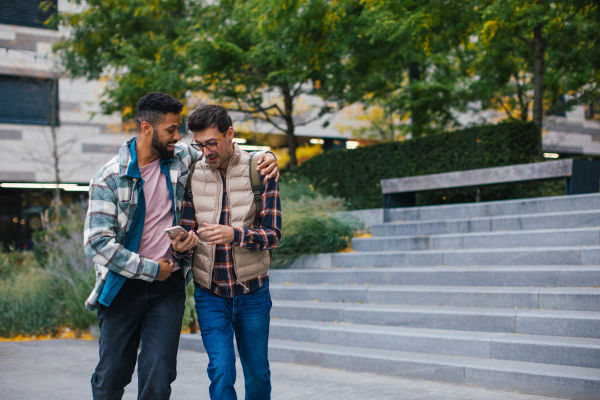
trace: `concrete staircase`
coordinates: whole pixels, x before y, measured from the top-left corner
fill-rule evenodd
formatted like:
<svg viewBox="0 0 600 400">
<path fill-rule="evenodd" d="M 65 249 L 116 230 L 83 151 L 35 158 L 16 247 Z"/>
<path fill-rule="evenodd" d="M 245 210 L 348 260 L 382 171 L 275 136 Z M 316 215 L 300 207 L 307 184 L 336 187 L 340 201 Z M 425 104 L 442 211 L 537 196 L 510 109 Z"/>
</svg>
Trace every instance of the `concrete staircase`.
<svg viewBox="0 0 600 400">
<path fill-rule="evenodd" d="M 354 238 L 351 245 L 356 252 L 322 255 L 297 264 L 305 268 L 270 271 L 270 284 L 273 301 L 270 342 L 270 360 L 438 381 L 573 399 L 600 399 L 600 194 L 389 210 L 386 216 L 389 222 L 371 226 L 372 238 Z M 202 350 L 200 335 L 187 335 L 182 338 L 182 348 Z"/>
</svg>

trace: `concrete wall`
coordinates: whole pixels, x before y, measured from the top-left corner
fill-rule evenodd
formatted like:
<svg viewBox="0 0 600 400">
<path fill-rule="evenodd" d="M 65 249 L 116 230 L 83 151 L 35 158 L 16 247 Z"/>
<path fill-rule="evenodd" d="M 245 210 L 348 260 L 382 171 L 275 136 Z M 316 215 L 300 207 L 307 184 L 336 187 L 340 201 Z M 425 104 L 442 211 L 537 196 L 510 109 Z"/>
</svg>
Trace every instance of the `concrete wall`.
<svg viewBox="0 0 600 400">
<path fill-rule="evenodd" d="M 7 75 L 59 79 L 59 115 L 60 125 L 57 129 L 57 142 L 60 148 L 59 165 L 61 181 L 71 183 L 87 183 L 100 167 L 113 157 L 122 143 L 131 135 L 122 131 L 120 115 L 101 115 L 99 104 L 106 82 L 68 79 L 62 75 L 51 52 L 52 45 L 64 34 L 58 31 L 0 24 L 0 50 L 3 54 L 0 58 L 0 74 Z M 47 126 L 19 124 L 0 124 L 0 182 L 52 182 L 54 178 L 51 129 Z M 69 6 L 68 2 L 59 1 L 59 10 Z"/>
</svg>

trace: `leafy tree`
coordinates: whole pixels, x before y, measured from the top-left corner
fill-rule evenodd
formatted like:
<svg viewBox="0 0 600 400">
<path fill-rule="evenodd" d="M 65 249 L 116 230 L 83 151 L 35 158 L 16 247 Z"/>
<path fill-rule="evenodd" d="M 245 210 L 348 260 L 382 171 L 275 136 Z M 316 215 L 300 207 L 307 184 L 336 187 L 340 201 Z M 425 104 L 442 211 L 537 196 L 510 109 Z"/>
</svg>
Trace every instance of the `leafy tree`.
<svg viewBox="0 0 600 400">
<path fill-rule="evenodd" d="M 91 79 L 110 78 L 110 84 L 107 88 L 102 105 L 105 113 L 122 112 L 125 119 L 132 117 L 138 100 L 145 93 L 153 91 L 163 91 L 182 99 L 188 88 L 182 76 L 184 64 L 177 57 L 177 50 L 173 43 L 185 32 L 186 8 L 186 0 L 116 0 L 108 2 L 101 0 L 71 0 L 71 2 L 81 5 L 81 9 L 73 13 L 60 13 L 59 18 L 60 23 L 69 29 L 69 35 L 55 46 L 68 72 L 73 76 Z"/>
<path fill-rule="evenodd" d="M 484 107 L 489 105 L 504 109 L 509 117 L 525 121 L 529 118 L 531 101 L 533 103 L 533 120 L 541 127 L 544 114 L 558 113 L 598 95 L 600 79 L 600 52 L 597 47 L 600 36 L 600 13 L 598 5 L 592 1 L 570 0 L 555 2 L 536 0 L 521 1 L 513 0 L 482 0 L 475 3 L 480 12 L 481 22 L 480 29 L 474 33 L 479 39 L 475 53 L 474 70 L 479 79 L 472 85 L 475 95 L 484 102 Z M 571 96 L 567 102 L 561 100 L 564 94 Z"/>
<path fill-rule="evenodd" d="M 560 2 L 503 0 L 426 1 L 422 2 L 381 0 L 347 1 L 352 4 L 356 14 L 352 34 L 348 35 L 353 72 L 360 76 L 347 79 L 354 87 L 338 89 L 350 101 L 358 101 L 383 109 L 382 118 L 372 125 L 383 134 L 382 127 L 393 137 L 393 127 L 408 128 L 401 121 L 411 117 L 410 131 L 417 137 L 452 125 L 454 110 L 463 110 L 469 101 L 480 101 L 483 109 L 493 108 L 504 110 L 510 118 L 526 121 L 533 115 L 534 121 L 541 127 L 543 114 L 560 113 L 579 103 L 598 97 L 599 85 L 600 48 L 597 44 L 600 34 L 600 8 L 592 1 L 570 0 Z"/>
<path fill-rule="evenodd" d="M 68 70 L 74 75 L 96 79 L 108 72 L 113 79 L 103 106 L 105 112 L 121 111 L 128 118 L 140 96 L 149 91 L 164 91 L 182 99 L 186 93 L 200 93 L 227 105 L 230 110 L 244 113 L 249 118 L 258 119 L 285 133 L 287 137 L 291 167 L 296 165 L 296 147 L 295 128 L 315 120 L 331 109 L 328 105 L 302 108 L 299 102 L 301 95 L 315 91 L 324 76 L 338 68 L 341 51 L 336 29 L 341 16 L 336 13 L 338 9 L 325 0 L 225 0 L 213 2 L 174 0 L 117 0 L 107 3 L 101 0 L 90 0 L 82 13 L 62 15 L 63 24 L 71 28 L 73 34 L 56 48 L 62 54 Z"/>
<path fill-rule="evenodd" d="M 442 130 L 454 124 L 453 109 L 463 109 L 467 94 L 461 90 L 460 81 L 466 77 L 459 64 L 464 49 L 459 46 L 469 39 L 465 32 L 471 21 L 466 17 L 472 12 L 463 1 L 430 1 L 416 2 L 408 0 L 346 0 L 344 4 L 350 22 L 345 36 L 349 53 L 347 67 L 344 75 L 340 75 L 337 84 L 330 87 L 336 95 L 350 103 L 358 101 L 366 105 L 368 109 L 382 110 L 380 119 L 371 121 L 374 129 L 385 139 L 393 140 L 398 134 L 403 135 L 409 132 L 416 137 Z M 410 126 L 405 122 L 410 117 Z"/>
<path fill-rule="evenodd" d="M 302 94 L 315 93 L 332 73 L 339 68 L 342 51 L 340 47 L 339 26 L 343 16 L 335 5 L 325 0 L 254 0 L 248 1 L 225 0 L 202 8 L 197 11 L 202 16 L 197 19 L 202 25 L 193 41 L 186 40 L 183 51 L 188 59 L 196 62 L 185 72 L 189 80 L 200 76 L 195 89 L 209 93 L 211 97 L 230 104 L 229 108 L 246 114 L 265 123 L 286 134 L 291 167 L 297 165 L 295 127 L 314 121 L 332 109 L 326 104 L 320 107 L 303 107 L 299 104 Z"/>
<path fill-rule="evenodd" d="M 588 0 L 567 0 L 559 2 L 536 0 L 339 0 L 231 0 L 209 1 L 163 0 L 88 0 L 81 13 L 60 15 L 60 22 L 70 29 L 71 35 L 57 46 L 69 73 L 94 79 L 108 75 L 112 79 L 103 104 L 105 112 L 122 111 L 124 118 L 130 117 L 138 98 L 149 91 L 165 91 L 177 97 L 211 98 L 287 135 L 291 167 L 296 164 L 295 127 L 314 121 L 337 106 L 360 102 L 368 109 L 381 110 L 381 118 L 370 122 L 380 136 L 390 140 L 409 132 L 416 137 L 440 131 L 455 124 L 455 112 L 465 110 L 469 102 L 479 100 L 484 108 L 504 109 L 511 118 L 528 120 L 533 102 L 533 120 L 541 127 L 543 113 L 557 113 L 583 101 L 598 97 L 600 54 L 600 11 L 598 5 Z M 304 94 L 318 94 L 324 99 L 323 104 L 311 105 L 305 101 Z"/>
</svg>

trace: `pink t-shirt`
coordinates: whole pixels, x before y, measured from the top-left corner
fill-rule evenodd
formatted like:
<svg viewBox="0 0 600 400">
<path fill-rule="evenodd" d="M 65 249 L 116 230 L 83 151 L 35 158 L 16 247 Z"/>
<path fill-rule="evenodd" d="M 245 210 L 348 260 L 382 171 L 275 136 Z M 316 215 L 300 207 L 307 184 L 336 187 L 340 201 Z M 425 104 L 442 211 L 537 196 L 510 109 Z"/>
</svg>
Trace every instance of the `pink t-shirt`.
<svg viewBox="0 0 600 400">
<path fill-rule="evenodd" d="M 142 257 L 156 261 L 162 258 L 168 258 L 173 259 L 169 251 L 170 241 L 164 230 L 173 226 L 173 219 L 172 202 L 170 198 L 167 183 L 167 179 L 160 169 L 160 158 L 144 167 L 139 168 L 144 183 L 143 188 L 146 207 L 144 226 L 138 250 L 138 254 Z M 175 260 L 173 271 L 180 269 L 178 264 Z"/>
</svg>

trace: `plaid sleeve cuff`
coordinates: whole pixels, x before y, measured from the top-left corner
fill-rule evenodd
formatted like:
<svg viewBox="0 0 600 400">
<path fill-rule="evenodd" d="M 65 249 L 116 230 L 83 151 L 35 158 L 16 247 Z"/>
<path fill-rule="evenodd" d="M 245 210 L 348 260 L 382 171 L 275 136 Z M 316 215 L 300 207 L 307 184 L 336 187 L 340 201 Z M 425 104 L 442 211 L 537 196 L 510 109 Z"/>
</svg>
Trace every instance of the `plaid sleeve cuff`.
<svg viewBox="0 0 600 400">
<path fill-rule="evenodd" d="M 169 249 L 171 254 L 174 258 L 178 260 L 181 259 L 191 257 L 193 253 L 193 250 L 191 249 L 183 253 L 179 253 L 174 250 L 172 246 L 170 246 Z"/>
<path fill-rule="evenodd" d="M 233 228 L 234 230 L 234 238 L 232 244 L 233 245 L 238 247 L 242 247 L 245 240 L 245 230 L 241 228 Z"/>
</svg>

